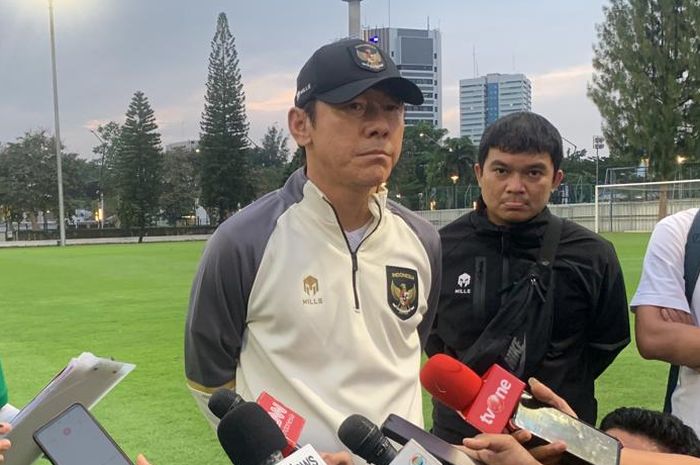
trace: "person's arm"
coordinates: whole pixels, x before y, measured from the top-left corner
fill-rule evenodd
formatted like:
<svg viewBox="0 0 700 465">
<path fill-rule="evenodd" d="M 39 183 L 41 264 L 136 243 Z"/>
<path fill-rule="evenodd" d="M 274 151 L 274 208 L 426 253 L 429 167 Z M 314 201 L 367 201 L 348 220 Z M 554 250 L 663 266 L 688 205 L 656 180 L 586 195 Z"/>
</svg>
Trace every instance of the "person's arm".
<svg viewBox="0 0 700 465">
<path fill-rule="evenodd" d="M 593 318 L 587 329 L 588 351 L 589 355 L 588 360 L 591 374 L 595 378 L 601 375 L 613 361 L 616 357 L 630 342 L 630 332 L 628 307 L 623 274 L 615 250 L 609 246 L 607 263 L 603 272 L 603 279 L 600 286 L 593 314 Z"/>
<path fill-rule="evenodd" d="M 208 409 L 208 400 L 212 392 L 221 387 L 235 388 L 235 372 L 242 341 L 242 336 L 245 326 L 247 295 L 246 284 L 250 278 L 246 273 L 246 261 L 239 252 L 240 247 L 232 241 L 226 231 L 217 231 L 208 243 L 192 286 L 185 333 L 185 368 L 188 387 L 203 414 L 214 427 L 219 421 Z"/>
<path fill-rule="evenodd" d="M 689 314 L 683 310 L 664 308 L 651 305 L 641 305 L 636 307 L 635 318 L 635 336 L 640 355 L 646 359 L 653 359 L 666 361 L 678 365 L 693 367 L 700 367 L 700 328 L 693 324 Z"/>
<path fill-rule="evenodd" d="M 684 229 L 678 225 L 676 217 L 668 217 L 657 224 L 650 239 L 645 256 L 639 285 L 631 304 L 635 315 L 635 334 L 639 352 L 645 359 L 656 359 L 687 366 L 695 367 L 700 366 L 700 329 L 694 325 L 688 302 L 685 296 L 685 283 L 683 274 L 686 238 L 684 234 Z"/>
</svg>

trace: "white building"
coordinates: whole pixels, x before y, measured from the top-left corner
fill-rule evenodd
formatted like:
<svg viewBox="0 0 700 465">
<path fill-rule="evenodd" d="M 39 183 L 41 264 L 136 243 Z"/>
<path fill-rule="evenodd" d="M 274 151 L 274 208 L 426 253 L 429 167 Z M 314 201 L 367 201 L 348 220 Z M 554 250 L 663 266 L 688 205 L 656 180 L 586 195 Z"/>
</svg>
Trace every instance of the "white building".
<svg viewBox="0 0 700 465">
<path fill-rule="evenodd" d="M 414 82 L 422 90 L 425 100 L 421 106 L 406 105 L 405 121 L 407 125 L 414 125 L 423 120 L 436 127 L 442 127 L 442 83 L 441 60 L 441 40 L 439 30 L 392 28 L 369 28 L 363 30 L 363 39 L 376 44 L 386 52 L 396 64 L 402 76 Z"/>
<path fill-rule="evenodd" d="M 478 144 L 486 127 L 499 118 L 518 111 L 531 111 L 531 82 L 524 74 L 501 74 L 495 73 L 471 79 L 460 80 L 460 93 L 459 97 L 460 113 L 460 136 L 469 136 L 474 144 Z"/>
<path fill-rule="evenodd" d="M 165 145 L 165 152 L 172 151 L 178 149 L 182 149 L 186 151 L 197 151 L 199 144 L 199 140 L 186 140 L 172 143 Z"/>
</svg>

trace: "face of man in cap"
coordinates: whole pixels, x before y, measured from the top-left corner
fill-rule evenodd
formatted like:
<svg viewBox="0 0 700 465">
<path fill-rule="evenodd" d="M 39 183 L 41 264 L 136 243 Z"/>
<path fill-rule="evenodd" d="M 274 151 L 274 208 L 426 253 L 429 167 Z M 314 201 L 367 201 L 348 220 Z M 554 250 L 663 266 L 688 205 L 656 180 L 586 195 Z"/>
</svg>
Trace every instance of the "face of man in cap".
<svg viewBox="0 0 700 465">
<path fill-rule="evenodd" d="M 368 192 L 387 180 L 400 155 L 404 128 L 404 107 L 400 101 L 380 88 L 370 88 L 350 101 L 339 104 L 330 104 L 320 101 L 314 102 L 314 122 L 303 110 L 296 108 L 291 110 L 289 119 L 290 131 L 298 144 L 305 147 L 307 155 L 307 176 L 325 192 L 342 188 L 349 191 Z"/>
<path fill-rule="evenodd" d="M 316 51 L 302 68 L 298 76 L 295 105 L 288 114 L 290 132 L 298 144 L 306 149 L 307 175 L 328 197 L 333 193 L 368 193 L 387 180 L 400 155 L 404 126 L 404 101 L 419 106 L 423 101 L 422 93 L 415 84 L 401 76 L 394 63 L 375 45 L 356 39 L 347 39 L 323 46 Z M 314 108 L 310 116 L 304 109 Z"/>
</svg>

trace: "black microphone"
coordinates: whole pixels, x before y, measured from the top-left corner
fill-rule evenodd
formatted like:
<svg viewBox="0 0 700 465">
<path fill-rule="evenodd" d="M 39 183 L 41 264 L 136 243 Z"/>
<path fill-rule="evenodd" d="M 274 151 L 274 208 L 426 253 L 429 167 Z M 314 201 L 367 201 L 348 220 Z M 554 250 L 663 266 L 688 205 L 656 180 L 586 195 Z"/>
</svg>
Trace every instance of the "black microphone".
<svg viewBox="0 0 700 465">
<path fill-rule="evenodd" d="M 226 388 L 221 388 L 213 393 L 208 402 L 208 407 L 210 410 L 217 418 L 222 419 L 229 411 L 234 409 L 241 405 L 245 401 L 238 393 Z"/>
<path fill-rule="evenodd" d="M 283 460 L 282 450 L 286 447 L 287 441 L 280 429 L 268 414 L 258 404 L 251 402 L 242 402 L 238 407 L 225 414 L 218 425 L 217 434 L 220 444 L 234 465 L 273 465 Z"/>
<path fill-rule="evenodd" d="M 376 425 L 364 416 L 358 414 L 354 414 L 345 419 L 338 429 L 338 436 L 343 443 L 352 452 L 362 458 L 369 463 L 377 465 L 389 465 L 391 461 L 395 458 L 398 452 Z"/>
</svg>

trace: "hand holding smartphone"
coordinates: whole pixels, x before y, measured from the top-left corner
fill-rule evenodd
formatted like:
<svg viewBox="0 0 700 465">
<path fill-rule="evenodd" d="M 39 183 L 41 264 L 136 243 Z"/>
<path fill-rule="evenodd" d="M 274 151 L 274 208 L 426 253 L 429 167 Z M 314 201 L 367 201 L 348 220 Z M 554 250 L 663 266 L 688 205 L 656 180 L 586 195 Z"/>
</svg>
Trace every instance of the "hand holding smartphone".
<svg viewBox="0 0 700 465">
<path fill-rule="evenodd" d="M 53 465 L 134 465 L 130 460 L 93 416 L 88 411 L 82 404 L 76 403 L 69 407 L 36 431 L 33 436 L 35 441 Z"/>
</svg>

